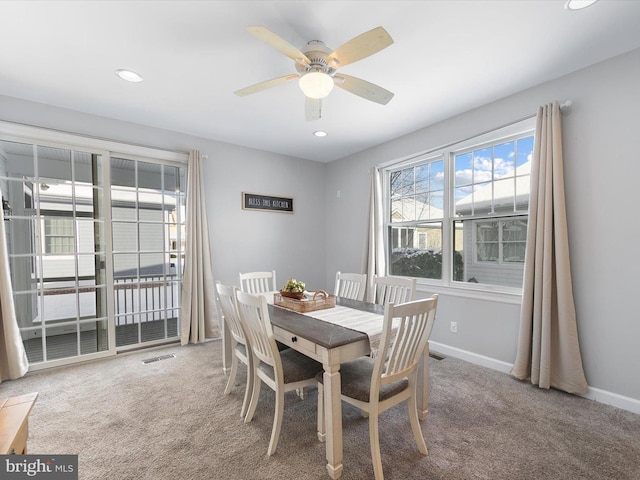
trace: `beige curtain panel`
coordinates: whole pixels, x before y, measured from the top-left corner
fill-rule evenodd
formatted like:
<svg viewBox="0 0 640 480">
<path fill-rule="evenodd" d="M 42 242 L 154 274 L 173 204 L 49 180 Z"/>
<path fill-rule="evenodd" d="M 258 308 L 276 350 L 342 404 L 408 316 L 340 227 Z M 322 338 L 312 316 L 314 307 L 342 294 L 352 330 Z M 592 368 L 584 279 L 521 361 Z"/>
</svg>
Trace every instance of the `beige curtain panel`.
<svg viewBox="0 0 640 480">
<path fill-rule="evenodd" d="M 384 244 L 384 225 L 381 174 L 378 168 L 373 168 L 370 177 L 368 227 L 364 252 L 362 271 L 367 274 L 366 299 L 370 302 L 374 301 L 373 295 L 375 291 L 374 284 L 375 275 L 382 276 L 386 275 L 386 266 Z"/>
<path fill-rule="evenodd" d="M 585 394 L 588 388 L 583 369 L 578 339 L 576 315 L 571 279 L 564 188 L 561 122 L 561 115 L 558 101 L 538 109 L 532 167 L 527 245 L 517 356 L 511 374 L 520 379 L 528 379 L 541 388 L 553 387 L 571 393 Z"/>
<path fill-rule="evenodd" d="M 6 240 L 4 212 L 0 207 L 0 381 L 20 378 L 28 372 L 28 361 L 18 326 L 14 306 Z"/>
<path fill-rule="evenodd" d="M 181 344 L 202 342 L 209 338 L 215 338 L 220 336 L 220 332 L 215 305 L 215 287 L 212 270 L 204 189 L 201 167 L 202 159 L 199 151 L 190 151 L 188 166 L 185 264 L 183 278 L 182 293 Z"/>
</svg>

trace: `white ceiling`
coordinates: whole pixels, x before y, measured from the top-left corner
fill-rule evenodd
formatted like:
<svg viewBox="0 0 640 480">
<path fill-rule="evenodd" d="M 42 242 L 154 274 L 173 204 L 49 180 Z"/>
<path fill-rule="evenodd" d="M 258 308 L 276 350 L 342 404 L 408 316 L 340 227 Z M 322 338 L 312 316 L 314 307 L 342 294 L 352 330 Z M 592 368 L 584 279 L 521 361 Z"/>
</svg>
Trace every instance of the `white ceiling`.
<svg viewBox="0 0 640 480">
<path fill-rule="evenodd" d="M 640 0 L 602 0 L 583 11 L 571 12 L 564 8 L 565 0 L 339 1 L 13 1 L 0 1 L 0 94 L 326 163 L 384 142 L 449 117 L 614 56 L 640 47 Z M 304 97 L 295 81 L 246 97 L 238 97 L 232 92 L 255 83 L 295 72 L 293 61 L 245 31 L 248 25 L 264 25 L 301 50 L 308 40 L 322 40 L 332 49 L 373 27 L 384 26 L 396 43 L 374 55 L 338 70 L 382 86 L 396 94 L 385 107 L 336 88 L 323 103 L 323 119 L 305 122 Z M 136 84 L 124 82 L 113 74 L 120 67 L 139 72 L 146 81 Z M 325 139 L 311 136 L 316 129 L 329 132 Z"/>
</svg>

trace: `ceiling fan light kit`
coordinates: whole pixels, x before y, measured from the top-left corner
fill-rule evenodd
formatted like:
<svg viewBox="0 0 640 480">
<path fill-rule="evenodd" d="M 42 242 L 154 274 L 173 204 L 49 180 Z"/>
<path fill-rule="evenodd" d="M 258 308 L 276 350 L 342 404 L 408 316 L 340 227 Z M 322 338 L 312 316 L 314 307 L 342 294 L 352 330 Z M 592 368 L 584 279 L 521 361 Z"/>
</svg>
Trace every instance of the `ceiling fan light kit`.
<svg viewBox="0 0 640 480">
<path fill-rule="evenodd" d="M 383 27 L 377 27 L 354 38 L 332 51 L 323 42 L 316 40 L 309 41 L 302 51 L 293 46 L 279 36 L 263 26 L 251 26 L 246 29 L 259 39 L 292 59 L 298 74 L 290 74 L 262 82 L 234 92 L 239 96 L 244 96 L 268 89 L 297 78 L 301 89 L 305 95 L 305 116 L 308 121 L 321 119 L 321 99 L 329 95 L 334 86 L 373 102 L 385 105 L 392 99 L 393 93 L 377 85 L 358 78 L 342 74 L 336 75 L 337 69 L 372 55 L 392 44 L 393 40 Z"/>
<path fill-rule="evenodd" d="M 300 76 L 299 85 L 305 96 L 314 99 L 320 99 L 329 95 L 335 85 L 332 77 L 324 72 L 313 71 Z"/>
</svg>

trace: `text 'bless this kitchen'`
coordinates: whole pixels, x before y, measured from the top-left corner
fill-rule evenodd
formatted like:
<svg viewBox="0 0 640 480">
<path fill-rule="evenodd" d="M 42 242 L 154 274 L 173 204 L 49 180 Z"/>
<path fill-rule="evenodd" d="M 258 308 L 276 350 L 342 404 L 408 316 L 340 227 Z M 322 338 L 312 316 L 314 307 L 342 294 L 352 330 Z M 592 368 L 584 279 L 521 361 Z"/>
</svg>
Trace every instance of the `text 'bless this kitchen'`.
<svg viewBox="0 0 640 480">
<path fill-rule="evenodd" d="M 263 210 L 293 213 L 293 198 L 280 197 L 247 193 L 243 193 L 243 197 L 242 208 L 250 210 Z"/>
</svg>

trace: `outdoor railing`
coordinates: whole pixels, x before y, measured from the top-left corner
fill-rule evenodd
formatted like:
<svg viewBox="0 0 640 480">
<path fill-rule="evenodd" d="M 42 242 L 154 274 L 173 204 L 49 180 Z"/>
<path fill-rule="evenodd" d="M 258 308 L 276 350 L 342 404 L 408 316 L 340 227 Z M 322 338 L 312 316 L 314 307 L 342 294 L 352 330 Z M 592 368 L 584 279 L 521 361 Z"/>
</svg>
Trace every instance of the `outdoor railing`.
<svg viewBox="0 0 640 480">
<path fill-rule="evenodd" d="M 133 323 L 150 321 L 159 320 L 166 318 L 177 317 L 177 312 L 172 311 L 179 308 L 179 285 L 176 281 L 178 275 L 154 276 L 134 277 L 120 277 L 114 280 L 115 314 L 116 326 Z"/>
<path fill-rule="evenodd" d="M 137 277 L 118 277 L 114 279 L 114 313 L 117 326 L 141 322 L 145 322 L 177 317 L 180 306 L 180 285 L 178 281 L 178 275 L 149 275 Z M 74 317 L 76 308 L 75 293 L 79 293 L 80 310 L 84 316 L 92 311 L 95 315 L 97 301 L 96 297 L 88 294 L 95 293 L 100 290 L 105 291 L 104 287 L 93 285 L 87 285 L 76 287 L 66 285 L 43 289 L 40 294 L 46 297 L 60 296 L 58 302 L 52 298 L 47 302 L 55 303 L 57 316 L 56 320 Z M 54 279 L 45 279 L 45 284 L 75 282 L 73 278 L 56 278 Z M 82 280 L 94 281 L 94 278 L 83 278 Z"/>
</svg>

